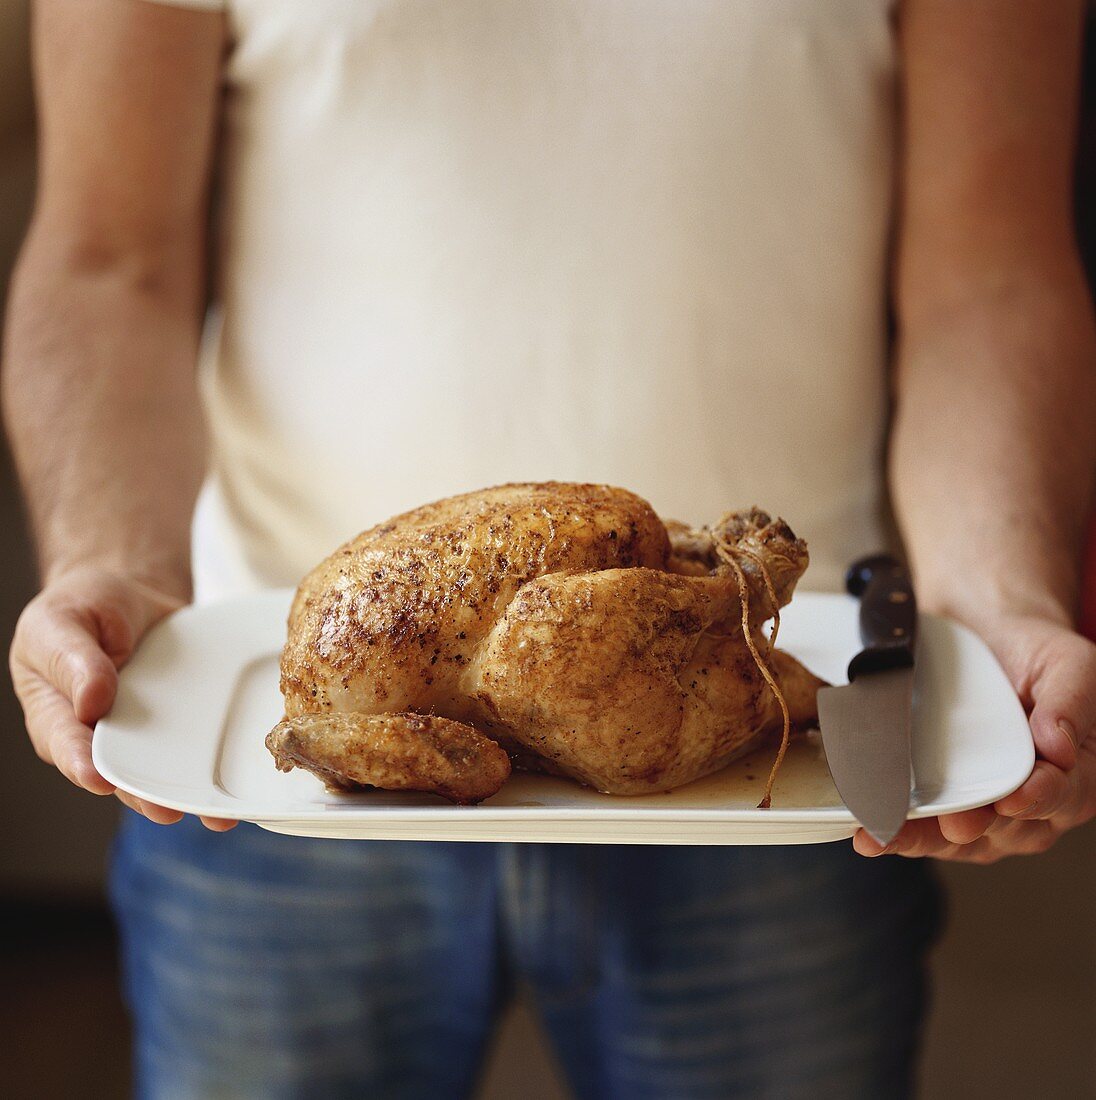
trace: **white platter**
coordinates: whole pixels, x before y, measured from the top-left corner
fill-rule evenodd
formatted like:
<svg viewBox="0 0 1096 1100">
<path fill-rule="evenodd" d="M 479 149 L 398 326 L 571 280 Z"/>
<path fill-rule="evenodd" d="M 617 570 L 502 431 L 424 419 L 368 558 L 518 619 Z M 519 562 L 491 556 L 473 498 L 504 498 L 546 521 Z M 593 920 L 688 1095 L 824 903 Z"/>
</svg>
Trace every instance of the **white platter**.
<svg viewBox="0 0 1096 1100">
<path fill-rule="evenodd" d="M 267 731 L 282 716 L 277 667 L 291 593 L 274 591 L 232 601 L 183 609 L 154 628 L 122 674 L 115 706 L 93 735 L 93 759 L 101 775 L 139 797 L 186 812 L 246 820 L 282 833 L 339 838 L 683 844 L 783 844 L 834 841 L 852 836 L 857 826 L 832 785 L 817 732 L 793 744 L 778 779 L 771 810 L 756 809 L 770 764 L 771 749 L 754 753 L 716 774 L 666 794 L 626 798 L 603 795 L 562 779 L 516 773 L 496 796 L 475 807 L 454 806 L 434 796 L 402 792 L 329 793 L 318 779 L 303 771 L 278 773 L 263 743 Z M 1035 757 L 1025 714 L 996 661 L 978 637 L 949 621 L 922 615 L 913 718 L 914 793 L 911 817 L 931 816 L 990 803 L 1018 787 L 1029 775 Z M 779 643 L 820 676 L 843 684 L 848 660 L 859 647 L 856 600 L 840 595 L 799 593 L 784 613 Z"/>
</svg>

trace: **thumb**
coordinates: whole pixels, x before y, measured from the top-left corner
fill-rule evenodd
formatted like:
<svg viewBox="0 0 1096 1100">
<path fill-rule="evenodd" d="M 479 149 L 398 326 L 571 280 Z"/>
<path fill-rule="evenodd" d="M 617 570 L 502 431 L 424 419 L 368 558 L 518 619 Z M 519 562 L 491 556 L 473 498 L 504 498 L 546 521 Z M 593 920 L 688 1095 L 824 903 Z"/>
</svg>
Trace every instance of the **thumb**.
<svg viewBox="0 0 1096 1100">
<path fill-rule="evenodd" d="M 1065 632 L 1060 642 L 1047 648 L 1041 671 L 1032 684 L 1030 725 L 1038 756 L 1067 771 L 1076 765 L 1079 747 L 1096 727 L 1096 645 L 1079 635 Z"/>
</svg>

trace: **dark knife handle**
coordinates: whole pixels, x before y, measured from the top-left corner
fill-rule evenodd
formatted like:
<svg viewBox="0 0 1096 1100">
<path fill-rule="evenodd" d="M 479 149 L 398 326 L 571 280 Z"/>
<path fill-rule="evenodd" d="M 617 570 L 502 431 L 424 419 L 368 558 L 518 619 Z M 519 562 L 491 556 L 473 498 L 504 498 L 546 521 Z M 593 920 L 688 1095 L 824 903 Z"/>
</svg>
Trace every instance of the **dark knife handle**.
<svg viewBox="0 0 1096 1100">
<path fill-rule="evenodd" d="M 848 669 L 848 678 L 851 683 L 859 674 L 913 666 L 917 624 L 917 606 L 909 572 L 904 565 L 890 555 L 877 554 L 855 561 L 846 573 L 846 585 L 848 592 L 860 599 L 860 632 L 864 649 L 852 659 Z"/>
</svg>

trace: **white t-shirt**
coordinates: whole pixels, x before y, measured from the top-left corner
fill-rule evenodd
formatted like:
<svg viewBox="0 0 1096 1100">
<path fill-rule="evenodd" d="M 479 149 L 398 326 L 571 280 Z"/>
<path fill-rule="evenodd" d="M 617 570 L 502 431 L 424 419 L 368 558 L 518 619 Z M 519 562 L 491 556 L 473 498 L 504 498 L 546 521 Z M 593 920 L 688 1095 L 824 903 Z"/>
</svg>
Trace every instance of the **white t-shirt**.
<svg viewBox="0 0 1096 1100">
<path fill-rule="evenodd" d="M 512 480 L 589 480 L 619 484 L 646 496 L 662 515 L 700 524 L 752 503 L 782 515 L 811 545 L 807 587 L 837 588 L 847 560 L 880 545 L 885 413 L 885 282 L 892 185 L 895 56 L 888 0 L 229 0 L 232 36 L 221 163 L 217 293 L 221 322 L 210 344 L 206 393 L 215 465 L 195 522 L 195 569 L 200 599 L 267 584 L 291 584 L 342 540 L 396 512 L 442 496 Z"/>
</svg>

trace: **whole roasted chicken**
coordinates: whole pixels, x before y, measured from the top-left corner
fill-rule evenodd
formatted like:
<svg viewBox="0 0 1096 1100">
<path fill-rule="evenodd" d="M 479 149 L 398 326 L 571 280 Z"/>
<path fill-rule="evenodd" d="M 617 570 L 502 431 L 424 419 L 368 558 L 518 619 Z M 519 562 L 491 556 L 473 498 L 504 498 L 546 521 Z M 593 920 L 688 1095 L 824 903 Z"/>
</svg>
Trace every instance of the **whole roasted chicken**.
<svg viewBox="0 0 1096 1100">
<path fill-rule="evenodd" d="M 281 769 L 305 767 L 336 788 L 377 787 L 432 791 L 458 802 L 477 802 L 498 790 L 514 766 L 568 776 L 606 793 L 628 795 L 669 790 L 711 772 L 761 741 L 782 734 L 816 719 L 815 693 L 822 682 L 789 655 L 770 646 L 761 626 L 779 613 L 807 565 L 807 548 L 784 523 L 756 510 L 727 515 L 710 529 L 662 522 L 645 500 L 622 489 L 592 484 L 532 483 L 506 485 L 429 504 L 366 531 L 333 553 L 303 580 L 292 604 L 280 674 L 286 714 L 266 742 Z"/>
</svg>

